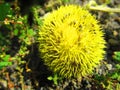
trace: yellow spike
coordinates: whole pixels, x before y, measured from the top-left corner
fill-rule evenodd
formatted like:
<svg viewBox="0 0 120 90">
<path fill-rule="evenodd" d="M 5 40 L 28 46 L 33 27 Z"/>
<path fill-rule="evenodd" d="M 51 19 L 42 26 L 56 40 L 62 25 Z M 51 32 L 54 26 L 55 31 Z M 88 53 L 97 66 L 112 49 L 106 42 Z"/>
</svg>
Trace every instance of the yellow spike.
<svg viewBox="0 0 120 90">
<path fill-rule="evenodd" d="M 56 10 L 55 10 L 44 17 L 43 26 L 41 26 L 39 33 L 39 39 L 38 37 L 39 45 L 40 57 L 42 57 L 44 62 L 53 72 L 57 73 L 61 76 L 67 78 L 73 78 L 71 77 L 80 78 L 90 74 L 97 65 L 101 63 L 100 62 L 104 57 L 105 52 L 104 50 L 106 42 L 105 41 L 103 35 L 104 37 L 104 34 L 102 30 L 100 24 L 99 26 L 99 21 L 96 20 L 95 16 L 93 16 L 86 10 L 79 6 L 75 5 L 65 5 L 67 6 L 62 6 Z"/>
</svg>

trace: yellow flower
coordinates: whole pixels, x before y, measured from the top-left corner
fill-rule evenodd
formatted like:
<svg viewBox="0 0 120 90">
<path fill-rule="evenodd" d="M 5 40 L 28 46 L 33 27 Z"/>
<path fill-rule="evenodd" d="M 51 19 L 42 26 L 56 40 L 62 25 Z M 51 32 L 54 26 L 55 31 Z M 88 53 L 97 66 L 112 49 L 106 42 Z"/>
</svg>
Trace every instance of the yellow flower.
<svg viewBox="0 0 120 90">
<path fill-rule="evenodd" d="M 72 77 L 76 78 L 83 77 L 91 73 L 94 69 L 100 62 L 104 57 L 105 51 L 104 52 L 105 45 L 104 34 L 100 26 L 94 16 L 93 16 L 86 10 L 85 10 L 79 6 L 73 5 L 65 5 L 67 6 L 62 6 L 56 10 L 45 16 L 44 19 L 43 24 L 39 32 L 39 50 L 41 54 L 40 55 L 43 59 L 45 64 L 54 72 L 59 74 L 60 76 L 68 78 L 72 78 Z"/>
</svg>

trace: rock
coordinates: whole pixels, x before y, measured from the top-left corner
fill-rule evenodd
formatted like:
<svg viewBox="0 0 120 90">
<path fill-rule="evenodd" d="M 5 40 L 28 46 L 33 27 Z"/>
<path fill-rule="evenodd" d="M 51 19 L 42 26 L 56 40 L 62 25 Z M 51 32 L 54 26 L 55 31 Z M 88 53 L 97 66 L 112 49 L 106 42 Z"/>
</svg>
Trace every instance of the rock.
<svg viewBox="0 0 120 90">
<path fill-rule="evenodd" d="M 106 65 L 108 69 L 108 70 L 112 70 L 112 64 L 108 64 Z"/>
<path fill-rule="evenodd" d="M 120 44 L 118 40 L 114 39 L 109 39 L 108 42 L 110 45 L 115 46 Z"/>
</svg>

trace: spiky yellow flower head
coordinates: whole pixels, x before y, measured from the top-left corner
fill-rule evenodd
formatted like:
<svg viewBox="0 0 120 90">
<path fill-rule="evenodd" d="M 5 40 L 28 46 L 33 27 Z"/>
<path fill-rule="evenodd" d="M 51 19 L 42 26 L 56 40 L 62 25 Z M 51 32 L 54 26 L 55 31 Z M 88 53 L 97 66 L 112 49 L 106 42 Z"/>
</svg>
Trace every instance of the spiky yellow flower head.
<svg viewBox="0 0 120 90">
<path fill-rule="evenodd" d="M 57 73 L 62 76 L 68 78 L 74 77 L 76 78 L 80 77 L 85 76 L 91 73 L 96 66 L 100 63 L 100 60 L 102 60 L 105 53 L 105 51 L 103 50 L 105 47 L 105 41 L 103 37 L 104 34 L 98 24 L 98 22 L 95 18 L 95 17 L 90 14 L 87 10 L 85 10 L 79 6 L 73 5 L 69 5 L 65 6 L 61 6 L 58 10 L 56 10 L 49 14 L 45 16 L 44 20 L 39 33 L 39 43 L 40 41 L 39 49 L 42 57 L 46 65 L 48 65 L 51 70 L 56 73 Z"/>
</svg>

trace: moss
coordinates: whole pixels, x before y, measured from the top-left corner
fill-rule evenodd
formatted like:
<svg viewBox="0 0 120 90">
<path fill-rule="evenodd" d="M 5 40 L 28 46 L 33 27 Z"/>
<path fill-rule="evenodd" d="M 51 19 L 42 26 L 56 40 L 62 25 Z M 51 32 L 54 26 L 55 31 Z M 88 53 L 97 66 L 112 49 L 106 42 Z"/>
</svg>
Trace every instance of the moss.
<svg viewBox="0 0 120 90">
<path fill-rule="evenodd" d="M 72 77 L 76 78 L 85 76 L 91 73 L 92 73 L 93 69 L 97 66 L 104 57 L 105 51 L 104 52 L 105 44 L 104 35 L 103 31 L 102 31 L 98 21 L 96 20 L 94 16 L 93 16 L 86 10 L 85 10 L 79 6 L 73 5 L 65 5 L 67 6 L 62 6 L 56 10 L 55 10 L 49 14 L 44 17 L 43 25 L 42 25 L 40 30 L 39 33 L 39 50 L 41 54 L 39 55 L 43 58 L 44 62 L 53 72 L 57 73 L 61 76 L 67 78 L 72 78 Z"/>
</svg>

